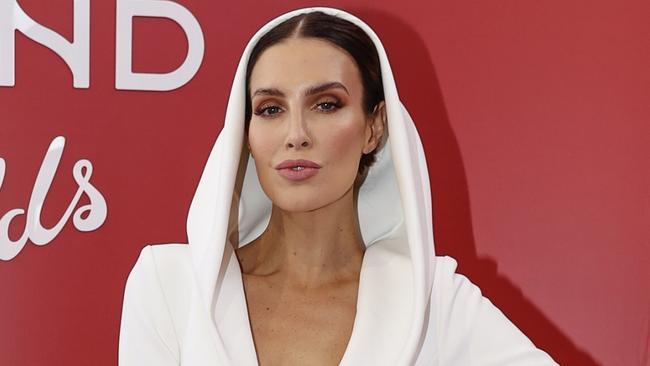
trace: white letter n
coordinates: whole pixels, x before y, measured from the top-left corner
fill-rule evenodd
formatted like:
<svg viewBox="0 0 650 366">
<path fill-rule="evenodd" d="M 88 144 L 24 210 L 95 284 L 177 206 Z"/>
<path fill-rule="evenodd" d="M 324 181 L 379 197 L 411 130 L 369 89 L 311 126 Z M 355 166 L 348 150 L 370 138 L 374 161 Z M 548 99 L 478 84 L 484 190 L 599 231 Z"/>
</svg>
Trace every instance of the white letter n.
<svg viewBox="0 0 650 366">
<path fill-rule="evenodd" d="M 89 0 L 74 0 L 74 19 L 73 42 L 69 42 L 61 35 L 39 24 L 27 15 L 15 0 L 0 0 L 0 86 L 15 86 L 15 30 L 20 30 L 24 35 L 50 49 L 60 56 L 71 70 L 73 77 L 73 87 L 78 88 L 89 88 Z"/>
</svg>

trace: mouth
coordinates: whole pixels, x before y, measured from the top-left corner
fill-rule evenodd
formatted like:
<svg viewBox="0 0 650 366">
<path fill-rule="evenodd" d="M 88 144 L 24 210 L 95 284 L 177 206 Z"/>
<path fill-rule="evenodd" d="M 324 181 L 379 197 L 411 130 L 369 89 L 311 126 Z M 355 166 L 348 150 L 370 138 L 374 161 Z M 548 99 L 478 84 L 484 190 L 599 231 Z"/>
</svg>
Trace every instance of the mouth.
<svg viewBox="0 0 650 366">
<path fill-rule="evenodd" d="M 305 180 L 312 177 L 318 173 L 318 171 L 321 167 L 320 165 L 310 160 L 299 159 L 297 160 L 286 160 L 279 164 L 275 167 L 279 174 L 285 178 L 292 181 L 300 181 Z"/>
</svg>

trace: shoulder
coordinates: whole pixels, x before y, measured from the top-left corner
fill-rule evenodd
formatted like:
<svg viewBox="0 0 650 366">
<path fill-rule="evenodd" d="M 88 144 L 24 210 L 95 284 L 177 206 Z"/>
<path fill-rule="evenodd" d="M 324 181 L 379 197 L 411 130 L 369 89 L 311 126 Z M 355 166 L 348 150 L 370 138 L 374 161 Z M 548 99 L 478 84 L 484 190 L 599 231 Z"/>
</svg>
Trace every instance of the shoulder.
<svg viewBox="0 0 650 366">
<path fill-rule="evenodd" d="M 448 256 L 437 256 L 433 259 L 435 260 L 435 265 L 436 271 L 434 280 L 437 280 L 439 277 L 439 275 L 447 279 L 447 277 L 453 276 L 458 266 L 458 262 L 452 257 Z"/>
<path fill-rule="evenodd" d="M 167 243 L 165 244 L 149 244 L 142 248 L 139 256 L 129 276 L 138 276 L 149 291 L 156 290 L 160 292 L 164 301 L 169 307 L 173 316 L 177 309 L 183 308 L 185 303 L 190 296 L 190 292 L 192 288 L 192 266 L 189 245 L 177 243 Z M 152 300 L 155 297 L 147 297 Z"/>
<path fill-rule="evenodd" d="M 457 272 L 458 263 L 453 257 L 447 256 L 435 256 L 435 270 L 433 287 L 432 292 L 432 296 L 435 296 L 435 300 L 442 302 L 450 299 L 450 295 L 459 292 L 463 292 L 463 295 L 478 296 L 482 296 L 481 290 L 475 285 L 464 275 Z"/>
<path fill-rule="evenodd" d="M 452 334 L 459 334 L 472 324 L 473 319 L 477 313 L 477 307 L 481 302 L 490 301 L 483 297 L 481 291 L 478 286 L 474 285 L 466 276 L 456 272 L 459 263 L 453 258 L 448 256 L 435 256 L 435 269 L 434 280 L 431 295 L 431 302 L 432 310 L 437 315 L 438 327 L 448 327 L 453 323 Z M 445 339 L 449 339 L 448 335 Z"/>
<path fill-rule="evenodd" d="M 170 243 L 168 244 L 150 244 L 142 248 L 136 261 L 128 276 L 125 287 L 124 294 L 122 326 L 123 331 L 133 330 L 139 327 L 143 329 L 151 326 L 155 329 L 169 349 L 176 350 L 182 340 L 176 336 L 184 333 L 193 285 L 192 269 L 189 245 L 185 244 Z"/>
<path fill-rule="evenodd" d="M 449 256 L 435 256 L 435 268 L 434 281 L 432 291 L 432 302 L 437 304 L 437 311 L 441 311 L 442 308 L 453 306 L 469 306 L 468 301 L 472 300 L 476 301 L 477 299 L 484 300 L 481 290 L 465 276 L 457 272 L 458 262 L 453 258 Z"/>
<path fill-rule="evenodd" d="M 491 360 L 500 365 L 557 365 L 549 355 L 536 347 L 528 337 L 499 309 L 487 298 L 483 295 L 481 290 L 465 276 L 456 272 L 458 264 L 454 258 L 447 256 L 436 256 L 435 274 L 431 297 L 432 324 L 429 325 L 437 336 L 437 345 L 445 364 L 463 364 L 482 365 Z"/>
<path fill-rule="evenodd" d="M 189 245 L 173 243 L 167 244 L 149 244 L 142 248 L 136 261 L 130 273 L 127 281 L 138 282 L 148 282 L 147 285 L 156 285 L 168 287 L 191 275 L 191 260 L 189 250 Z"/>
<path fill-rule="evenodd" d="M 167 277 L 168 274 L 176 275 L 185 275 L 186 273 L 191 271 L 191 261 L 189 244 L 167 243 L 165 244 L 150 244 L 144 247 L 141 252 L 141 255 L 150 255 L 155 269 L 161 276 Z"/>
<path fill-rule="evenodd" d="M 127 366 L 147 364 L 166 365 L 178 364 L 180 351 L 179 332 L 179 323 L 173 313 L 167 283 L 168 272 L 177 273 L 181 272 L 184 254 L 184 250 L 177 244 L 170 245 L 148 245 L 141 249 L 138 257 L 126 280 L 124 291 L 120 329 L 118 364 Z"/>
</svg>

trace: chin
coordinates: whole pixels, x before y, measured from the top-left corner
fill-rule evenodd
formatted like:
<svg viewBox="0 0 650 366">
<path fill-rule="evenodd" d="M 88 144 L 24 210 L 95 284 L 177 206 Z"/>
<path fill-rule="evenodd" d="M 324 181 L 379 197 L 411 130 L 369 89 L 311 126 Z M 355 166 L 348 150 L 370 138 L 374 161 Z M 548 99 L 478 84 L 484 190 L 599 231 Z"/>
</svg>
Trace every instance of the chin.
<svg viewBox="0 0 650 366">
<path fill-rule="evenodd" d="M 353 187 L 351 182 L 349 186 L 345 185 L 331 185 L 325 189 L 316 187 L 302 187 L 280 188 L 274 191 L 269 197 L 275 206 L 286 212 L 296 213 L 313 211 L 335 203 L 343 198 Z"/>
<path fill-rule="evenodd" d="M 276 207 L 286 212 L 290 212 L 294 213 L 314 211 L 334 203 L 341 199 L 352 189 L 355 175 L 350 175 L 350 179 L 342 180 L 323 176 L 319 179 L 299 184 L 291 184 L 278 177 L 261 176 L 261 185 L 264 192 Z"/>
<path fill-rule="evenodd" d="M 317 192 L 309 194 L 295 194 L 289 191 L 286 191 L 282 193 L 274 195 L 271 199 L 274 205 L 283 210 L 283 211 L 295 213 L 313 211 L 329 204 L 335 200 L 328 200 Z"/>
</svg>

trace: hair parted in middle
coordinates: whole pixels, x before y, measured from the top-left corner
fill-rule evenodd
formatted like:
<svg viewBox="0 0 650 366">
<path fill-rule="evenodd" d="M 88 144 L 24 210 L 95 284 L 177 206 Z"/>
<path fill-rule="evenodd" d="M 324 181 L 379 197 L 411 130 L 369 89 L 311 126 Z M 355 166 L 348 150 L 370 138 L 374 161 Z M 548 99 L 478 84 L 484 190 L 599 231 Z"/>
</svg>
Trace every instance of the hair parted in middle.
<svg viewBox="0 0 650 366">
<path fill-rule="evenodd" d="M 324 40 L 346 51 L 355 61 L 361 76 L 363 87 L 362 107 L 367 118 L 373 116 L 379 103 L 384 100 L 384 96 L 379 57 L 375 45 L 366 32 L 353 23 L 344 19 L 317 11 L 297 15 L 282 22 L 260 37 L 250 54 L 246 72 L 246 101 L 245 116 L 246 132 L 252 116 L 252 103 L 250 93 L 250 79 L 252 71 L 261 54 L 270 47 L 287 39 L 294 38 L 315 38 Z M 370 167 L 376 160 L 376 153 L 380 148 L 380 144 L 371 152 L 361 156 L 358 173 L 362 176 L 366 176 Z M 384 141 L 388 131 L 385 128 Z"/>
</svg>

